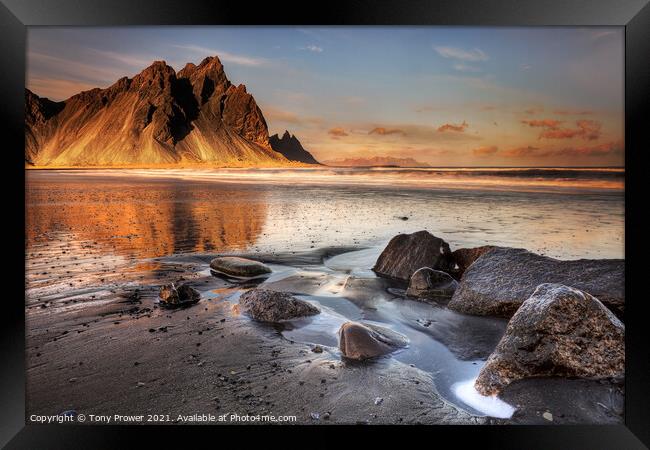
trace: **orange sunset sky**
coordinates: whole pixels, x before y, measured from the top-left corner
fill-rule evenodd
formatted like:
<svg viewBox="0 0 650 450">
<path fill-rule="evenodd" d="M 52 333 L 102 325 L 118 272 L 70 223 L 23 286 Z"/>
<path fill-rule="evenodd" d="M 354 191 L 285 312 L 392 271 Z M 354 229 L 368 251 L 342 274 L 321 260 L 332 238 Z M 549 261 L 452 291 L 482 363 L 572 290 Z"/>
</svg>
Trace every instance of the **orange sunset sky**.
<svg viewBox="0 0 650 450">
<path fill-rule="evenodd" d="M 288 130 L 300 139 L 304 147 L 320 160 L 379 156 L 408 157 L 437 166 L 624 166 L 623 68 L 623 28 L 341 27 L 177 27 L 65 28 L 29 28 L 28 47 L 27 87 L 38 95 L 61 101 L 82 90 L 110 85 L 122 76 L 134 76 L 153 61 L 162 59 L 179 71 L 187 61 L 197 63 L 207 55 L 219 55 L 231 82 L 245 84 L 262 109 L 271 134 Z"/>
</svg>

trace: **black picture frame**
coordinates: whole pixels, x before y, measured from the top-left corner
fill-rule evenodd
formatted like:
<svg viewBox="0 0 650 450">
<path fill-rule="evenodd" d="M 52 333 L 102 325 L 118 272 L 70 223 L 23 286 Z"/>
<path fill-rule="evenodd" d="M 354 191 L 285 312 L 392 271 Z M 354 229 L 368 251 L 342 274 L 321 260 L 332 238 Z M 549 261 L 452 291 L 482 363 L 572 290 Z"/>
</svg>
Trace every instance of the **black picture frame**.
<svg viewBox="0 0 650 450">
<path fill-rule="evenodd" d="M 200 434 L 214 444 L 223 437 L 223 427 L 164 427 L 25 425 L 25 309 L 20 299 L 24 290 L 25 248 L 18 236 L 24 236 L 24 102 L 26 26 L 224 25 L 455 25 L 478 26 L 624 26 L 625 30 L 626 230 L 626 372 L 625 426 L 529 426 L 345 427 L 379 439 L 400 431 L 411 436 L 414 428 L 426 442 L 436 445 L 450 442 L 500 448 L 549 449 L 553 448 L 632 449 L 650 447 L 650 388 L 650 353 L 643 294 L 644 246 L 643 232 L 645 155 L 650 147 L 645 126 L 650 114 L 650 6 L 647 0 L 409 0 L 332 0 L 321 3 L 266 2 L 252 3 L 228 0 L 136 0 L 0 0 L 0 74 L 0 123 L 4 126 L 3 139 L 6 244 L 10 255 L 6 260 L 5 283 L 13 289 L 3 298 L 0 379 L 0 444 L 12 448 L 116 448 L 144 437 L 150 445 L 159 440 L 170 446 L 178 438 L 187 443 L 187 433 Z M 311 444 L 331 427 L 265 427 L 263 433 L 284 433 L 299 428 Z M 263 431 L 258 427 L 253 427 L 256 434 Z M 241 439 L 248 439 L 238 430 Z"/>
</svg>

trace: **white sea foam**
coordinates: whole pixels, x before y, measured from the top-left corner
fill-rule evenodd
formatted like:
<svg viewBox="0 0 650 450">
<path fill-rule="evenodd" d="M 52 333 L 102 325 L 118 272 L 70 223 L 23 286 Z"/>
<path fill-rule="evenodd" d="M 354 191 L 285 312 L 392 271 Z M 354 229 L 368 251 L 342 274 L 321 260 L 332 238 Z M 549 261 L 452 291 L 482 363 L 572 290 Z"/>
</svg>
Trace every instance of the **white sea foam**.
<svg viewBox="0 0 650 450">
<path fill-rule="evenodd" d="M 470 380 L 454 384 L 452 387 L 454 394 L 464 403 L 478 411 L 492 417 L 507 419 L 511 417 L 515 410 L 515 408 L 507 403 L 497 398 L 497 396 L 483 396 L 474 388 L 475 378 Z"/>
</svg>

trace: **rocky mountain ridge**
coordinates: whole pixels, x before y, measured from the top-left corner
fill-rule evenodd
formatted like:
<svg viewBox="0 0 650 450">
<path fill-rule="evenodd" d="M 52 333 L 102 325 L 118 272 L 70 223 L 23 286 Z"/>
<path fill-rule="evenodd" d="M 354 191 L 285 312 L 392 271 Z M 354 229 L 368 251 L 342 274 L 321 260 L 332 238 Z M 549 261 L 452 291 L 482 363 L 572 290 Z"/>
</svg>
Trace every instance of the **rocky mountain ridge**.
<svg viewBox="0 0 650 450">
<path fill-rule="evenodd" d="M 77 94 L 62 102 L 54 102 L 26 90 L 25 158 L 27 166 L 70 167 L 210 165 L 223 167 L 242 166 L 280 166 L 301 164 L 289 159 L 272 148 L 269 142 L 268 127 L 262 112 L 253 97 L 242 84 L 234 85 L 229 81 L 219 58 L 215 56 L 206 58 L 198 65 L 190 63 L 177 72 L 164 61 L 156 61 L 133 78 L 123 77 L 106 89 L 97 88 Z"/>
</svg>

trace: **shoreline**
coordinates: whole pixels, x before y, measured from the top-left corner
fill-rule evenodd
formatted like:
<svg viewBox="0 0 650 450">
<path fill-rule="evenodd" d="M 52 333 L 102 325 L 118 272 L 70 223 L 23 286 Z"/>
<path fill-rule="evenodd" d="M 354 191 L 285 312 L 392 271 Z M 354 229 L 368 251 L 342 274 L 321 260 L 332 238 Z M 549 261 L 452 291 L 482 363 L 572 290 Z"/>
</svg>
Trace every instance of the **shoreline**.
<svg viewBox="0 0 650 450">
<path fill-rule="evenodd" d="M 83 306 L 84 299 L 77 296 L 44 309 L 37 302 L 27 306 L 27 401 L 29 414 L 58 414 L 68 409 L 87 414 L 168 414 L 174 416 L 204 413 L 295 415 L 299 424 L 355 423 L 382 424 L 549 424 L 542 416 L 546 410 L 553 410 L 554 423 L 620 423 L 622 417 L 623 385 L 583 380 L 549 379 L 522 380 L 506 390 L 502 397 L 518 409 L 510 420 L 485 417 L 448 394 L 442 394 L 432 374 L 405 360 L 402 352 L 367 363 L 341 360 L 336 347 L 320 344 L 324 351 L 315 354 L 314 345 L 274 325 L 255 322 L 238 312 L 237 293 L 251 287 L 211 273 L 207 266 L 213 254 L 186 254 L 160 259 L 155 282 L 116 284 L 102 300 Z M 320 249 L 297 255 L 255 255 L 259 260 L 273 265 L 275 273 L 282 274 L 282 267 L 297 267 L 298 273 L 268 284 L 271 289 L 307 294 L 321 291 L 322 278 L 304 277 L 331 258 L 360 251 L 356 249 Z M 171 310 L 160 308 L 156 302 L 158 286 L 179 279 L 201 291 L 202 301 L 190 307 Z M 481 323 L 492 319 L 467 317 L 473 319 L 462 327 L 470 348 L 479 339 Z M 481 359 L 485 359 L 497 342 L 489 340 Z M 605 404 L 608 408 L 591 410 L 584 405 Z M 566 400 L 580 395 L 580 407 Z M 363 284 L 355 292 L 362 294 L 371 285 Z M 432 307 L 424 304 L 423 311 Z"/>
</svg>

